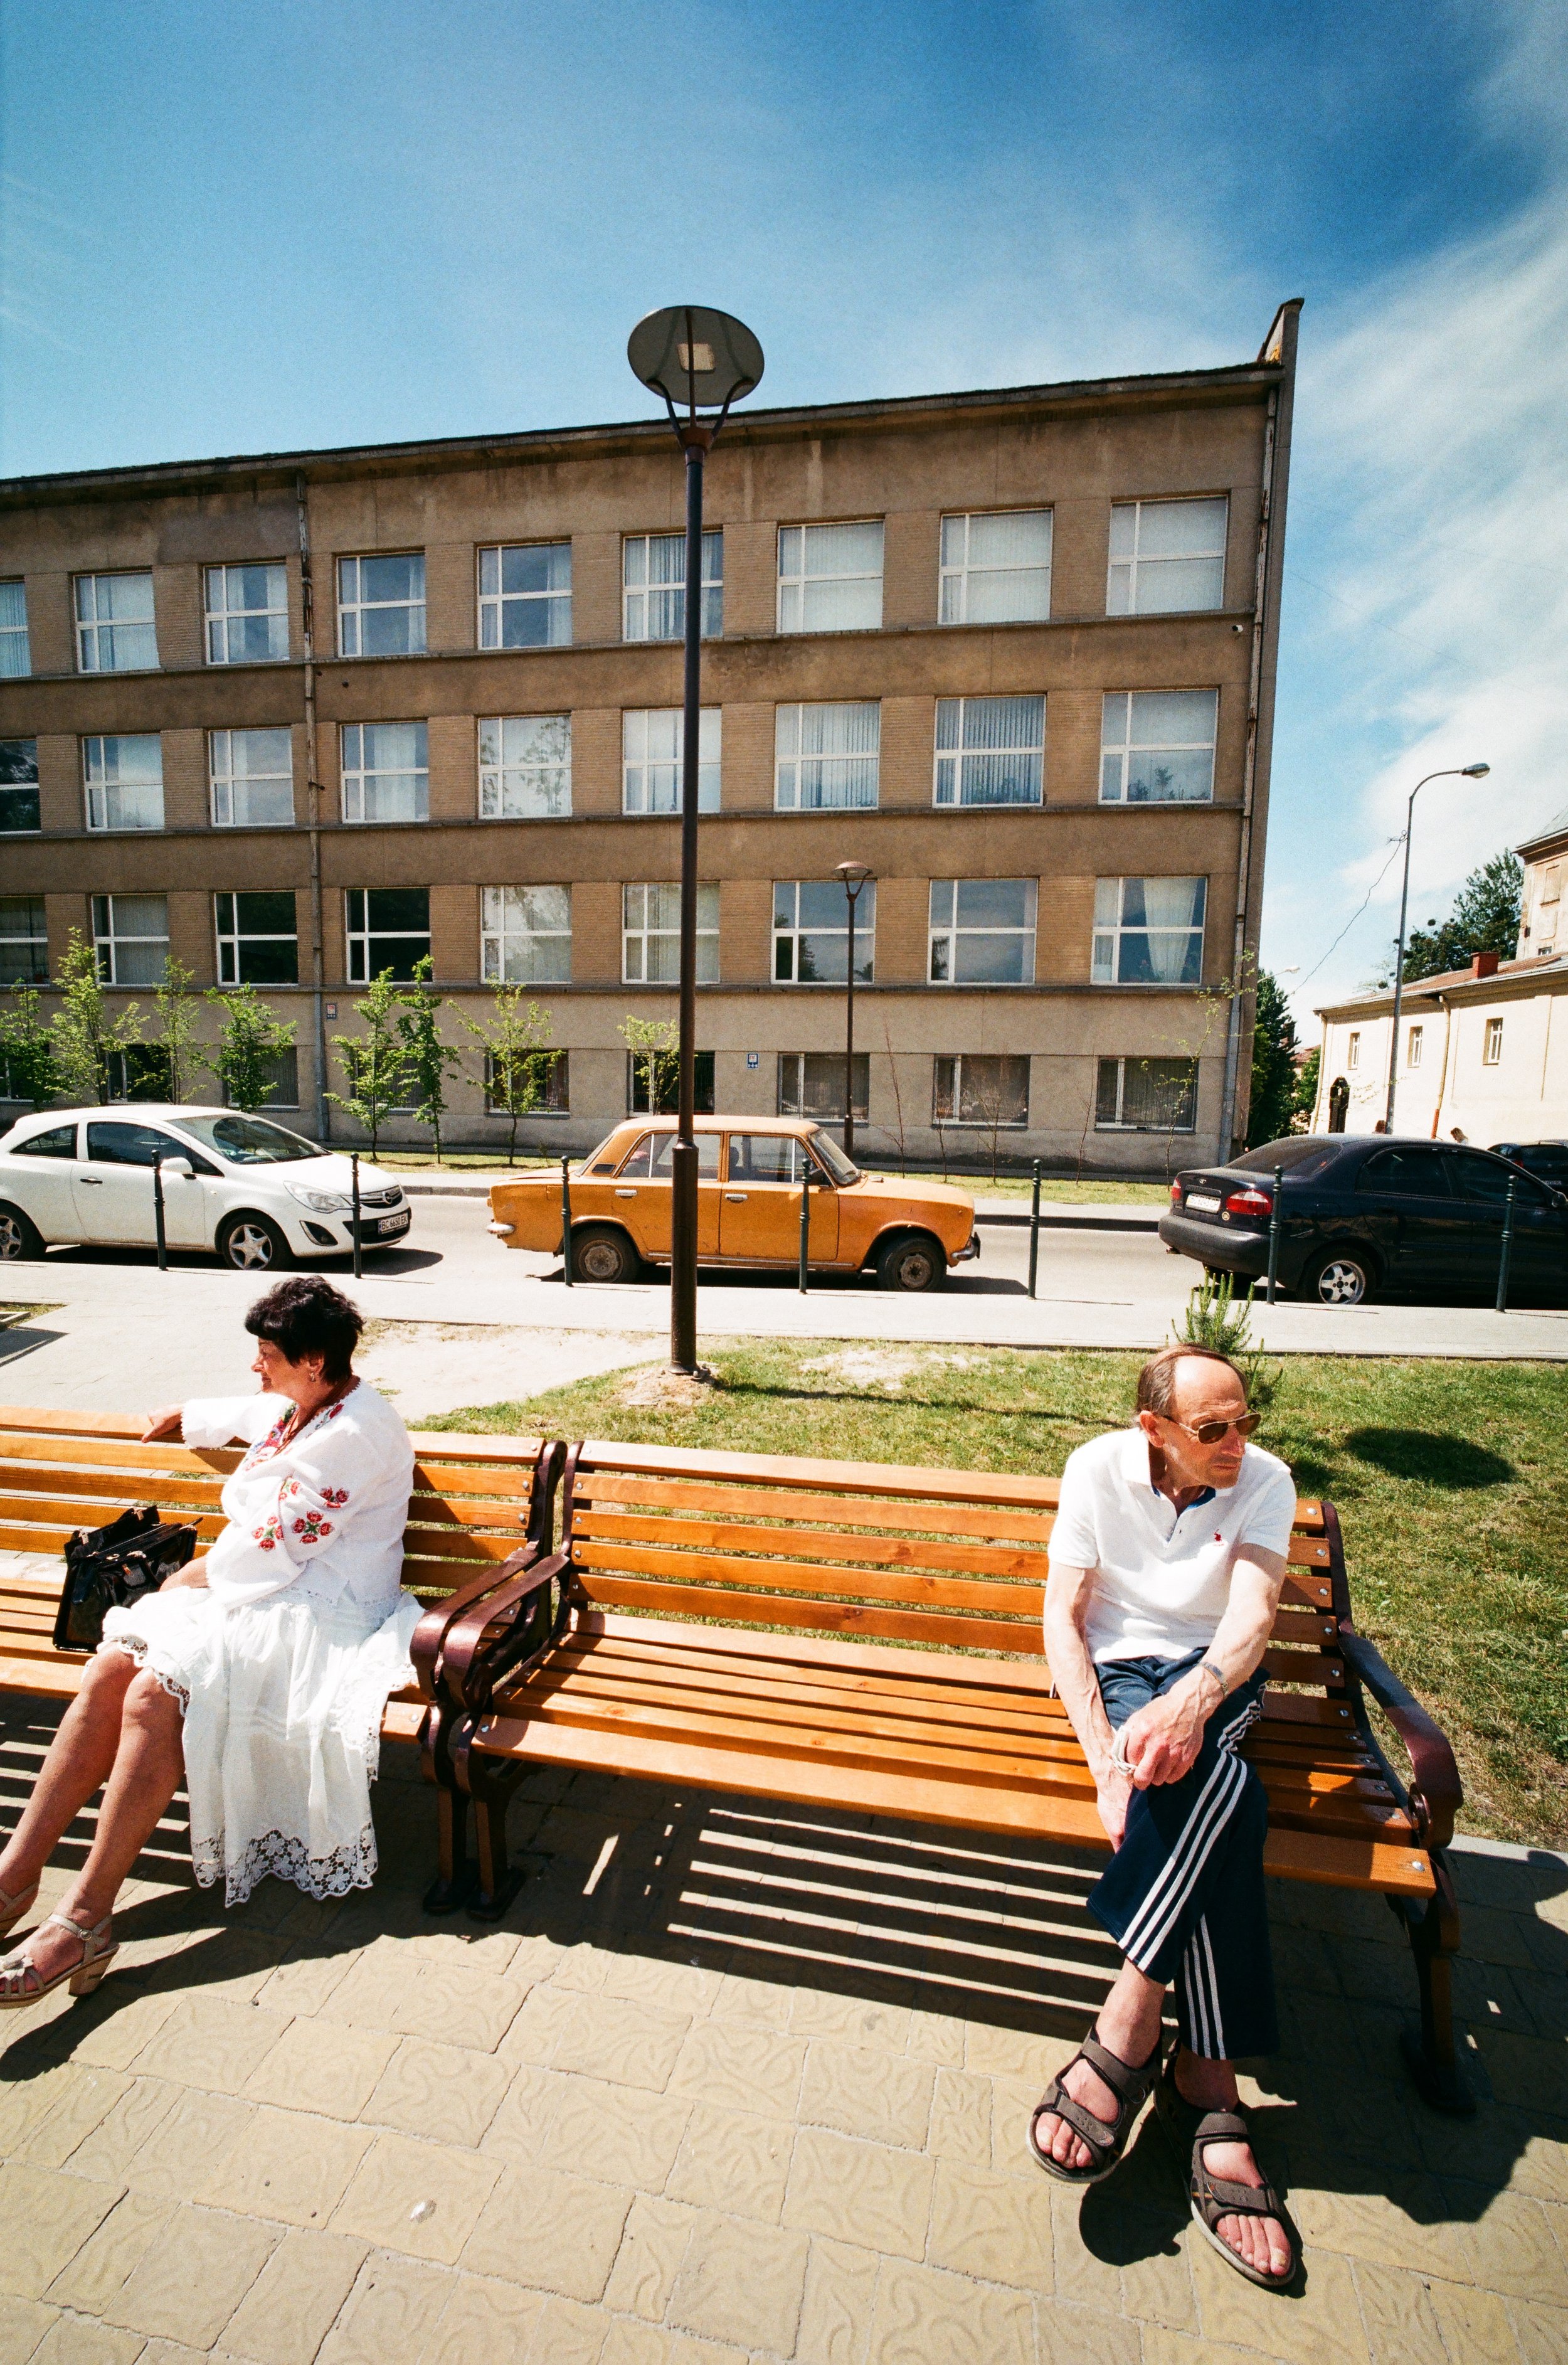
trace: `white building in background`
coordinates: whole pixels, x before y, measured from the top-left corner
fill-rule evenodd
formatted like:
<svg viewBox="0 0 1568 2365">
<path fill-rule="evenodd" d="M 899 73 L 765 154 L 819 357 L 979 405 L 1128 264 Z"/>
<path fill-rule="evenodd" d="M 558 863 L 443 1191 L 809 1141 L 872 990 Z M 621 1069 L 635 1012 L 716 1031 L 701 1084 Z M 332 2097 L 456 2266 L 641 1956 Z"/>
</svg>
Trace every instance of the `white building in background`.
<svg viewBox="0 0 1568 2365">
<path fill-rule="evenodd" d="M 1478 955 L 1466 969 L 1422 980 L 1403 992 L 1394 1131 L 1405 1136 L 1458 1134 L 1478 1143 L 1568 1139 L 1568 935 L 1562 917 L 1562 886 L 1568 876 L 1568 824 L 1518 846 L 1525 871 L 1517 958 Z M 1369 992 L 1319 1009 L 1324 1042 L 1312 1130 L 1371 1133 L 1381 1124 L 1386 1104 L 1394 998 L 1392 991 Z"/>
</svg>

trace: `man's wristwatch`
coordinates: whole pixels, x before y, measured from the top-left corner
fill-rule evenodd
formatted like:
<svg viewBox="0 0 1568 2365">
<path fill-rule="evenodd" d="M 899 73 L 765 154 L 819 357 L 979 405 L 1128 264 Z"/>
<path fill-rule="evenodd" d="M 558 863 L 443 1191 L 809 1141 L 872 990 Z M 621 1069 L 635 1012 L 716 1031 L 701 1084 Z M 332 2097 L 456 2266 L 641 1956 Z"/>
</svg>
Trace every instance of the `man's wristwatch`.
<svg viewBox="0 0 1568 2365">
<path fill-rule="evenodd" d="M 1226 1697 L 1227 1686 L 1222 1671 L 1211 1661 L 1205 1657 L 1197 1663 L 1194 1672 L 1206 1675 L 1215 1681 L 1216 1687 L 1216 1705 Z"/>
</svg>

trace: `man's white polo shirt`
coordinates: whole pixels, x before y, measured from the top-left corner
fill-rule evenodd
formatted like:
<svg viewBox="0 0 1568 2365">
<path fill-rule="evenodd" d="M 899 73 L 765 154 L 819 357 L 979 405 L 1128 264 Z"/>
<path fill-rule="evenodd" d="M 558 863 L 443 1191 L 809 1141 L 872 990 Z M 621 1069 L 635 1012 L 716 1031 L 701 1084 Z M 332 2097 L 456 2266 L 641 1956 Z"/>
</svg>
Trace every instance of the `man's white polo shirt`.
<svg viewBox="0 0 1568 2365">
<path fill-rule="evenodd" d="M 1151 1656 L 1174 1660 L 1208 1646 L 1227 1607 L 1232 1569 L 1238 1547 L 1250 1543 L 1282 1555 L 1289 1546 L 1296 1495 L 1290 1468 L 1277 1457 L 1248 1441 L 1235 1487 L 1205 1493 L 1182 1512 L 1151 1484 L 1148 1437 L 1137 1426 L 1095 1439 L 1073 1452 L 1066 1465 L 1048 1552 L 1051 1562 L 1096 1571 L 1084 1631 L 1093 1663 Z"/>
</svg>

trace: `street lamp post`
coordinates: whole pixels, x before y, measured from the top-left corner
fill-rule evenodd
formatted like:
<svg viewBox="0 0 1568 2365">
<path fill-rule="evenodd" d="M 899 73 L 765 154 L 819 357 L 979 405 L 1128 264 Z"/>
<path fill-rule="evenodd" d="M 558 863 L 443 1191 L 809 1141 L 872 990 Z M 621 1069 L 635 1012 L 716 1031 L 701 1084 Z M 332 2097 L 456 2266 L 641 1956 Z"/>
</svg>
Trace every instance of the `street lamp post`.
<svg viewBox="0 0 1568 2365">
<path fill-rule="evenodd" d="M 1490 766 L 1482 760 L 1462 768 L 1447 768 L 1418 779 L 1408 799 L 1400 915 L 1395 968 L 1394 999 L 1387 1093 L 1384 1118 L 1384 1131 L 1392 1136 L 1394 1126 L 1403 986 L 1403 968 L 1406 947 L 1414 807 L 1417 795 L 1430 780 L 1442 777 L 1484 778 L 1489 774 Z"/>
<path fill-rule="evenodd" d="M 836 870 L 844 884 L 848 909 L 846 992 L 846 1106 L 844 1115 L 844 1146 L 846 1156 L 854 1156 L 854 1097 L 853 1085 L 855 967 L 857 899 L 861 891 L 875 876 L 866 865 L 846 861 L 836 866 Z"/>
<path fill-rule="evenodd" d="M 706 307 L 674 306 L 648 314 L 633 329 L 627 348 L 633 375 L 663 398 L 686 461 L 685 581 L 678 1117 L 672 1153 L 671 1364 L 688 1373 L 696 1367 L 698 1152 L 695 1138 L 695 1018 L 703 495 L 704 461 L 734 400 L 751 392 L 763 375 L 763 352 L 754 334 L 739 320 Z"/>
</svg>

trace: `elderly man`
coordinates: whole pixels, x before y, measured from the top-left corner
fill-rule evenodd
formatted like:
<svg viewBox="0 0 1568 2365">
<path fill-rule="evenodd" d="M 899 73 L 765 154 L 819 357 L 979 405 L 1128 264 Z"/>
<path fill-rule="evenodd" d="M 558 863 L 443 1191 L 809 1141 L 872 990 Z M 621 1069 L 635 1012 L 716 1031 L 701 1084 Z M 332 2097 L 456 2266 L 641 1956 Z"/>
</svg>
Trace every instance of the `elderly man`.
<svg viewBox="0 0 1568 2365">
<path fill-rule="evenodd" d="M 1092 2184 L 1115 2168 L 1143 2099 L 1158 2079 L 1159 2114 L 1190 2157 L 1191 2213 L 1205 2237 L 1250 2281 L 1277 2290 L 1292 2281 L 1297 2255 L 1278 2199 L 1257 2169 L 1231 2061 L 1272 2051 L 1277 2036 L 1262 1869 L 1267 1802 L 1258 1776 L 1238 1754 L 1241 1737 L 1260 1712 L 1263 1659 L 1280 1594 L 1295 1506 L 1287 1465 L 1248 1441 L 1257 1424 L 1235 1365 L 1213 1351 L 1177 1345 L 1154 1356 L 1139 1376 L 1136 1426 L 1095 1439 L 1069 1457 L 1051 1541 L 1044 1634 L 1052 1673 L 1096 1784 L 1098 1811 L 1116 1854 L 1089 1900 L 1126 1959 L 1085 2045 L 1047 2089 L 1028 2126 L 1029 2148 L 1041 2168 L 1068 2182 Z M 1175 1981 L 1180 2043 L 1159 2076 L 1164 1990 Z"/>
</svg>

